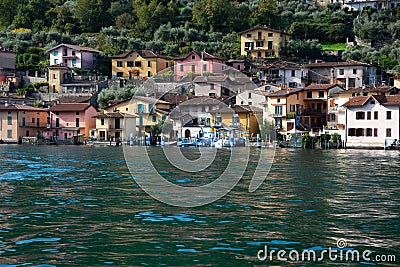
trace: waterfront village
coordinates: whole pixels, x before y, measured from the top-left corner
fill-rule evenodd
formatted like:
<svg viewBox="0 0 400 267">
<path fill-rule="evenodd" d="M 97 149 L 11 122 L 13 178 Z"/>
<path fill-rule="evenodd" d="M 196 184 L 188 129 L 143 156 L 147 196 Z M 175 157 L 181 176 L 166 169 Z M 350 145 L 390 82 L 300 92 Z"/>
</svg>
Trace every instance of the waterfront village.
<svg viewBox="0 0 400 267">
<path fill-rule="evenodd" d="M 17 74 L 15 68 L 16 52 L 0 47 L 0 143 L 72 144 L 89 144 L 157 144 L 162 140 L 186 142 L 202 139 L 203 145 L 207 145 L 207 140 L 230 138 L 235 142 L 243 144 L 258 140 L 265 143 L 278 141 L 281 146 L 304 146 L 312 139 L 311 146 L 353 147 L 388 148 L 398 147 L 400 135 L 400 76 L 393 73 L 389 75 L 377 67 L 367 63 L 352 61 L 316 61 L 290 62 L 279 59 L 279 44 L 283 44 L 292 37 L 285 32 L 265 26 L 261 26 L 240 31 L 241 53 L 246 59 L 223 59 L 204 51 L 194 51 L 176 58 L 171 58 L 146 50 L 132 50 L 112 57 L 112 77 L 79 76 L 73 69 L 91 70 L 100 51 L 92 48 L 62 43 L 48 50 L 50 61 L 45 76 Z M 143 92 L 127 99 L 109 101 L 105 107 L 99 108 L 97 98 L 100 92 L 111 86 L 122 88 L 129 86 L 140 87 Z M 35 84 L 35 91 L 32 95 L 12 93 L 23 84 Z M 160 128 L 163 124 L 167 130 L 161 133 Z"/>
</svg>

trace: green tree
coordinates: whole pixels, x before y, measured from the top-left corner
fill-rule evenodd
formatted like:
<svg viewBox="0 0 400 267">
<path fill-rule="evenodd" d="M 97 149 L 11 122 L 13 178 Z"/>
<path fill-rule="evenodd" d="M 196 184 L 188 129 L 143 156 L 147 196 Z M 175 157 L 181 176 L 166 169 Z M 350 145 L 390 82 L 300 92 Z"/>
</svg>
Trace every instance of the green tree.
<svg viewBox="0 0 400 267">
<path fill-rule="evenodd" d="M 195 3 L 193 7 L 192 14 L 192 19 L 195 24 L 205 30 L 225 32 L 229 31 L 232 22 L 233 6 L 232 1 L 226 0 L 202 0 Z"/>
<path fill-rule="evenodd" d="M 107 11 L 109 8 L 111 3 L 110 0 L 78 0 L 75 12 L 76 17 L 80 23 L 81 30 L 84 32 L 97 32 L 103 27 L 112 25 L 112 20 Z"/>
<path fill-rule="evenodd" d="M 260 0 L 258 6 L 257 10 L 253 13 L 253 24 L 256 25 L 266 25 L 271 27 L 272 28 L 279 28 L 280 23 L 280 17 L 278 13 L 278 10 L 275 5 L 275 1 L 273 0 Z"/>
</svg>

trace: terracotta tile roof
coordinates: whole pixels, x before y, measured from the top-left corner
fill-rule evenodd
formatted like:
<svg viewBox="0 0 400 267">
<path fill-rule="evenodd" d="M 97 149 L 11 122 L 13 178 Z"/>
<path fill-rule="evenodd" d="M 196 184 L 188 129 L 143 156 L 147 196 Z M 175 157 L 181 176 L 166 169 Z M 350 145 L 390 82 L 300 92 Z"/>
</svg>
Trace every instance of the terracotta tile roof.
<svg viewBox="0 0 400 267">
<path fill-rule="evenodd" d="M 77 51 L 84 51 L 94 53 L 99 53 L 102 52 L 98 50 L 93 48 L 87 47 L 77 46 L 79 45 L 66 44 L 62 43 L 46 51 L 47 53 L 54 50 L 64 46 Z"/>
<path fill-rule="evenodd" d="M 60 112 L 75 111 L 83 111 L 90 107 L 91 105 L 88 103 L 61 103 L 54 106 L 49 109 L 51 112 L 62 111 Z"/>
<path fill-rule="evenodd" d="M 265 95 L 268 97 L 275 97 L 284 96 L 288 96 L 295 93 L 300 92 L 304 90 L 303 88 L 292 88 L 288 90 L 286 89 L 282 89 L 274 92 L 268 93 Z"/>
<path fill-rule="evenodd" d="M 306 67 L 311 68 L 321 68 L 333 67 L 337 67 L 356 66 L 371 66 L 370 64 L 361 62 L 353 61 L 346 61 L 342 62 L 329 62 L 313 63 L 307 64 Z"/>
<path fill-rule="evenodd" d="M 96 116 L 93 117 L 95 118 L 137 118 L 138 116 L 130 114 L 123 113 L 119 112 L 112 112 L 108 113 L 101 113 Z"/>
<path fill-rule="evenodd" d="M 23 111 L 28 111 L 47 112 L 47 110 L 43 108 L 35 107 L 26 105 L 16 104 L 8 104 L 8 106 L 3 105 L 1 106 L 0 107 L 0 111 L 4 110 L 11 111 L 15 110 L 14 111 L 18 110 Z"/>
<path fill-rule="evenodd" d="M 221 107 L 220 109 L 210 111 L 210 113 L 226 113 L 230 114 L 239 113 L 247 113 L 251 112 L 256 113 L 261 113 L 263 112 L 261 108 L 256 107 L 247 105 L 234 105 L 230 107 L 228 106 Z"/>
<path fill-rule="evenodd" d="M 328 90 L 336 86 L 340 86 L 341 88 L 343 87 L 338 84 L 310 84 L 309 86 L 305 87 L 304 91 L 317 90 Z"/>
<path fill-rule="evenodd" d="M 216 105 L 221 104 L 221 101 L 219 99 L 208 97 L 201 96 L 197 97 L 194 97 L 189 99 L 181 104 L 183 106 L 185 106 L 190 105 L 188 106 L 195 105 Z"/>
<path fill-rule="evenodd" d="M 130 54 L 134 53 L 138 53 L 142 58 L 163 58 L 167 59 L 167 57 L 153 52 L 154 51 L 148 50 L 131 50 L 131 51 L 117 55 L 113 56 L 112 58 L 118 59 L 119 58 L 127 58 Z"/>
<path fill-rule="evenodd" d="M 225 61 L 224 59 L 213 55 L 209 53 L 204 51 L 202 53 L 194 50 L 191 51 L 191 52 L 186 55 L 182 56 L 180 56 L 173 59 L 176 60 L 183 60 L 189 57 L 190 55 L 195 54 L 199 57 L 201 58 L 203 53 L 203 58 L 205 60 L 211 60 L 213 59 Z"/>
<path fill-rule="evenodd" d="M 349 100 L 349 101 L 342 105 L 345 107 L 360 107 L 366 104 L 369 100 L 369 99 L 373 98 L 382 105 L 386 106 L 391 105 L 393 105 L 400 106 L 400 95 L 391 95 L 387 96 L 381 95 L 375 95 L 371 96 L 357 96 L 350 99 Z"/>
<path fill-rule="evenodd" d="M 359 107 L 364 105 L 370 98 L 369 96 L 357 96 L 350 99 L 344 104 L 342 105 L 345 107 Z"/>
<path fill-rule="evenodd" d="M 275 29 L 270 28 L 266 26 L 256 26 L 258 27 L 254 27 L 237 33 L 240 35 L 247 32 L 259 29 L 266 30 L 279 33 L 286 33 L 284 34 L 291 35 L 283 31 Z"/>
</svg>

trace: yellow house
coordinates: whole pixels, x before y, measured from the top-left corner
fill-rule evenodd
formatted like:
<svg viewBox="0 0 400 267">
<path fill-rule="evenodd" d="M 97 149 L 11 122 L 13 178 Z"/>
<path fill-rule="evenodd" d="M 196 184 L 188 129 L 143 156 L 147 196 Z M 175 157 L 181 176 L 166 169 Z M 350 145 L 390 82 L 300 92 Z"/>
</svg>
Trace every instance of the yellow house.
<svg viewBox="0 0 400 267">
<path fill-rule="evenodd" d="M 281 133 L 285 133 L 291 130 L 295 127 L 295 118 L 303 108 L 304 102 L 304 96 L 301 92 L 305 89 L 301 88 L 291 89 L 284 89 L 271 93 L 267 95 L 268 99 L 267 120 L 273 123 L 276 129 L 278 129 Z"/>
<path fill-rule="evenodd" d="M 69 80 L 71 76 L 70 77 L 69 70 L 71 70 L 67 67 L 61 64 L 57 65 L 48 66 L 48 75 L 49 89 L 49 93 L 62 93 L 61 84 Z"/>
<path fill-rule="evenodd" d="M 116 112 L 109 112 L 105 111 L 104 113 L 99 113 L 96 117 L 96 128 L 91 130 L 91 137 L 95 138 L 100 141 L 107 141 L 111 139 L 124 141 L 128 141 L 132 135 L 132 137 L 136 137 L 136 120 L 137 116 L 130 114 L 122 113 L 118 111 Z"/>
<path fill-rule="evenodd" d="M 235 105 L 231 107 L 226 107 L 210 112 L 213 116 L 212 121 L 213 128 L 218 131 L 223 131 L 228 132 L 235 131 L 239 132 L 243 136 L 251 136 L 255 137 L 259 130 L 259 125 L 262 121 L 263 112 L 261 108 L 245 105 Z"/>
<path fill-rule="evenodd" d="M 170 112 L 171 104 L 168 102 L 158 99 L 150 97 L 142 96 L 135 96 L 130 99 L 124 101 L 118 102 L 105 108 L 105 113 L 116 112 L 121 112 L 132 115 L 137 116 L 136 125 L 136 132 L 140 137 L 146 134 L 151 134 L 151 126 L 154 125 L 160 121 L 165 121 L 168 116 Z"/>
<path fill-rule="evenodd" d="M 158 73 L 166 68 L 170 67 L 170 60 L 166 57 L 155 53 L 149 50 L 132 50 L 132 51 L 118 55 L 112 57 L 112 78 L 140 78 L 151 77 Z"/>
<path fill-rule="evenodd" d="M 253 28 L 240 32 L 239 33 L 241 40 L 241 55 L 248 56 L 252 58 L 264 58 L 279 57 L 279 44 L 285 45 L 290 38 L 290 34 L 284 32 L 279 30 L 274 29 L 264 26 L 260 26 Z"/>
<path fill-rule="evenodd" d="M 0 139 L 4 142 L 9 142 L 14 143 L 22 141 L 22 137 L 34 137 L 43 136 L 43 132 L 47 127 L 47 123 L 48 113 L 46 109 L 23 105 L 15 104 L 7 104 L 0 106 Z"/>
</svg>

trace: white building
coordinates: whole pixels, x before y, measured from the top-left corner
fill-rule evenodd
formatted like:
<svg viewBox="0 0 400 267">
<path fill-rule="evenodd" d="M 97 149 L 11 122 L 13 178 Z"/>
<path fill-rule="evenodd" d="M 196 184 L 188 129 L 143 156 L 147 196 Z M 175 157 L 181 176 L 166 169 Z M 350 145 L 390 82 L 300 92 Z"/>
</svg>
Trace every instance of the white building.
<svg viewBox="0 0 400 267">
<path fill-rule="evenodd" d="M 343 6 L 349 8 L 349 10 L 353 11 L 362 10 L 368 8 L 382 9 L 393 8 L 400 6 L 400 0 L 345 0 Z"/>
<path fill-rule="evenodd" d="M 345 89 L 355 88 L 370 84 L 377 84 L 376 67 L 369 64 L 360 62 L 352 61 L 346 62 L 323 62 L 311 63 L 306 66 L 309 70 L 308 74 L 312 83 L 323 84 L 342 84 Z"/>
<path fill-rule="evenodd" d="M 390 95 L 388 96 L 378 95 L 372 96 L 357 96 L 352 98 L 342 106 L 347 108 L 346 115 L 346 135 L 344 140 L 347 147 L 385 147 L 398 142 L 400 135 L 399 121 L 400 117 L 400 95 Z"/>
<path fill-rule="evenodd" d="M 305 87 L 308 77 L 308 70 L 302 66 L 296 63 L 284 61 L 279 61 L 274 63 L 265 65 L 260 68 L 260 77 L 261 81 L 274 83 L 278 85 L 282 85 L 289 88 L 298 88 Z"/>
<path fill-rule="evenodd" d="M 67 67 L 71 68 L 92 69 L 96 62 L 97 56 L 101 51 L 88 47 L 83 47 L 75 45 L 67 44 L 61 44 L 46 51 L 50 54 L 50 65 L 57 65 L 62 64 Z"/>
</svg>

